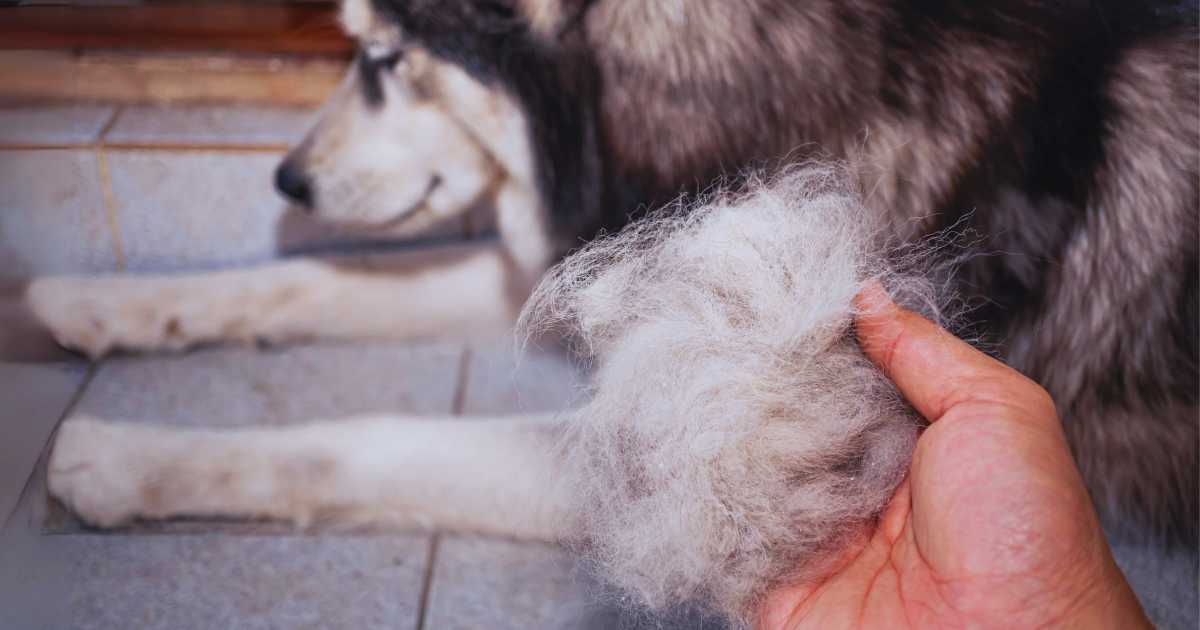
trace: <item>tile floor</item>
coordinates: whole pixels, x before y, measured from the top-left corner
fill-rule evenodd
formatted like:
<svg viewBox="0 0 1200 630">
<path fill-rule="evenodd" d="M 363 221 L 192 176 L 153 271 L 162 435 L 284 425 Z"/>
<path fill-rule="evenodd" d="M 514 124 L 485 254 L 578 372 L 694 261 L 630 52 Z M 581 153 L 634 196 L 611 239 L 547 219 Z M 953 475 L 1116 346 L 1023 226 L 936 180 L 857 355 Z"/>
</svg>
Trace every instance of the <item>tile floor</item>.
<svg viewBox="0 0 1200 630">
<path fill-rule="evenodd" d="M 0 628 L 599 628 L 622 616 L 589 597 L 590 583 L 570 555 L 547 545 L 427 533 L 399 535 L 297 535 L 283 526 L 197 522 L 141 526 L 112 533 L 89 530 L 45 496 L 43 466 L 52 430 L 63 417 L 81 412 L 105 418 L 199 426 L 291 423 L 372 412 L 441 414 L 547 410 L 565 406 L 578 376 L 560 356 L 542 353 L 525 358 L 515 378 L 512 356 L 504 344 L 317 344 L 266 350 L 221 347 L 172 357 L 116 358 L 92 366 L 79 361 L 0 364 L 0 624 Z M 307 126 L 310 112 L 269 108 L 68 106 L 0 108 L 0 277 L 18 279 L 40 274 L 194 270 L 270 260 L 286 247 L 328 239 L 328 230 L 303 223 L 271 190 L 271 172 L 282 153 Z M 446 227 L 443 236 L 463 238 L 460 225 Z"/>
<path fill-rule="evenodd" d="M 281 424 L 367 412 L 475 414 L 559 409 L 574 402 L 579 373 L 559 355 L 535 352 L 517 365 L 502 343 L 471 346 L 451 343 L 316 344 L 260 351 L 241 348 L 208 349 L 177 356 L 115 358 L 99 363 L 0 363 L 0 628 L 254 628 L 391 628 L 435 630 L 489 628 L 718 628 L 718 623 L 698 619 L 646 620 L 621 609 L 567 553 L 549 546 L 437 533 L 394 535 L 298 535 L 280 526 L 197 522 L 145 525 L 112 533 L 89 530 L 46 498 L 42 466 L 54 426 L 72 413 L 182 425 Z M 0 108 L 0 281 L 40 274 L 202 269 L 260 262 L 291 248 L 347 247 L 365 236 L 333 233 L 290 211 L 270 189 L 273 164 L 308 123 L 309 111 L 220 107 L 157 108 L 83 106 Z M 1119 560 L 1160 628 L 1195 628 L 1197 601 L 1195 554 L 1163 555 L 1152 549 L 1117 547 Z M 438 236 L 455 240 L 472 234 L 468 220 L 444 227 Z"/>
<path fill-rule="evenodd" d="M 98 364 L 0 364 L 0 402 L 5 422 L 0 501 L 8 520 L 0 540 L 0 627 L 98 628 L 579 628 L 638 627 L 639 621 L 604 603 L 594 582 L 569 554 L 551 546 L 487 538 L 433 533 L 299 535 L 282 525 L 190 522 L 141 525 L 109 533 L 87 529 L 45 496 L 43 455 L 58 419 L 77 414 L 187 426 L 275 425 L 371 412 L 455 414 L 465 409 L 494 412 L 554 410 L 565 406 L 579 383 L 578 371 L 560 355 L 542 350 L 516 364 L 505 344 L 401 343 L 345 344 L 318 343 L 264 351 L 219 347 L 172 357 L 113 358 Z"/>
</svg>

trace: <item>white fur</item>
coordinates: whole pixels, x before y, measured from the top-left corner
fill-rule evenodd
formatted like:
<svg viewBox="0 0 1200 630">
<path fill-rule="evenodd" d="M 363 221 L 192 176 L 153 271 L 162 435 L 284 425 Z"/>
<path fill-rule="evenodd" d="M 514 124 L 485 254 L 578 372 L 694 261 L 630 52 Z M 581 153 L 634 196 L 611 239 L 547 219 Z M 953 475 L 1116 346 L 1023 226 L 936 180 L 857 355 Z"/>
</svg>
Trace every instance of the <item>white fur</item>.
<svg viewBox="0 0 1200 630">
<path fill-rule="evenodd" d="M 924 285 L 891 274 L 858 199 L 838 186 L 839 174 L 826 168 L 796 171 L 743 197 L 719 195 L 689 212 L 672 211 L 633 225 L 613 238 L 597 240 L 560 265 L 535 292 L 523 318 L 526 328 L 566 327 L 596 364 L 592 400 L 574 420 L 564 446 L 578 486 L 572 496 L 584 525 L 588 551 L 612 580 L 653 610 L 693 602 L 742 620 L 770 586 L 807 577 L 817 562 L 879 513 L 907 469 L 919 425 L 887 379 L 862 355 L 851 334 L 852 299 L 867 278 L 880 278 L 909 292 Z"/>
<path fill-rule="evenodd" d="M 425 95 L 416 82 L 432 83 L 432 78 L 457 71 L 451 65 L 435 60 L 422 51 L 410 51 L 393 70 L 382 71 L 379 81 L 385 100 L 376 107 L 364 102 L 357 69 L 351 68 L 344 83 L 324 107 L 316 124 L 297 150 L 305 156 L 301 163 L 314 188 L 314 213 L 323 220 L 366 225 L 402 224 L 407 232 L 417 232 L 433 222 L 462 214 L 503 178 L 496 162 L 475 139 L 470 129 L 454 119 L 441 97 Z"/>
<path fill-rule="evenodd" d="M 395 50 L 404 54 L 393 68 L 379 70 L 378 82 L 384 98 L 378 103 L 367 103 L 363 97 L 359 69 L 351 68 L 344 82 L 319 114 L 318 121 L 293 154 L 314 189 L 313 213 L 328 221 L 395 227 L 411 234 L 434 222 L 463 214 L 481 200 L 492 201 L 506 189 L 523 190 L 521 213 L 538 222 L 536 229 L 544 233 L 541 202 L 536 193 L 536 180 L 527 124 L 519 105 L 502 88 L 481 83 L 454 64 L 438 59 L 423 48 L 359 37 L 364 49 L 385 55 Z M 343 9 L 350 14 L 358 12 L 350 2 Z M 543 260 L 538 273 L 550 262 Z"/>
<path fill-rule="evenodd" d="M 510 327 L 520 306 L 508 287 L 516 263 L 501 246 L 453 246 L 395 259 L 395 269 L 371 270 L 346 268 L 315 260 L 291 260 L 254 268 L 190 274 L 158 275 L 146 274 L 91 277 L 47 277 L 34 280 L 26 291 L 26 303 L 36 318 L 48 328 L 59 343 L 97 358 L 116 349 L 142 351 L 179 350 L 201 343 L 217 341 L 272 342 L 314 338 L 352 339 L 413 338 L 451 335 L 465 337 L 499 333 Z"/>
<path fill-rule="evenodd" d="M 110 527 L 141 518 L 200 516 L 280 519 L 304 527 L 318 523 L 333 528 L 434 528 L 555 541 L 576 529 L 562 493 L 570 488 L 556 482 L 559 465 L 554 449 L 559 423 L 549 417 L 460 419 L 380 416 L 316 422 L 303 426 L 224 430 L 180 429 L 137 423 L 103 421 L 89 417 L 74 417 L 62 423 L 48 465 L 48 490 L 91 524 Z"/>
</svg>

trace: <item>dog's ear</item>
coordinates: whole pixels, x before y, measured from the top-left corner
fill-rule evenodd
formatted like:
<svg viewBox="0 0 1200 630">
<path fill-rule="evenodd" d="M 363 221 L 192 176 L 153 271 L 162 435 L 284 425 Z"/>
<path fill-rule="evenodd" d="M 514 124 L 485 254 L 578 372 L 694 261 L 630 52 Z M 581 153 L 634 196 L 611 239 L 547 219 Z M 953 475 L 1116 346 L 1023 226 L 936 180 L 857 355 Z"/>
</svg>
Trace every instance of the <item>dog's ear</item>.
<svg viewBox="0 0 1200 630">
<path fill-rule="evenodd" d="M 371 0 L 342 0 L 339 15 L 339 20 L 344 31 L 349 35 L 363 42 L 383 42 L 393 45 L 397 45 L 401 37 L 399 27 L 392 21 L 382 18 L 375 3 Z"/>
<path fill-rule="evenodd" d="M 588 8 L 595 0 L 518 0 L 532 31 L 547 39 L 556 40 L 564 33 L 577 26 Z"/>
</svg>

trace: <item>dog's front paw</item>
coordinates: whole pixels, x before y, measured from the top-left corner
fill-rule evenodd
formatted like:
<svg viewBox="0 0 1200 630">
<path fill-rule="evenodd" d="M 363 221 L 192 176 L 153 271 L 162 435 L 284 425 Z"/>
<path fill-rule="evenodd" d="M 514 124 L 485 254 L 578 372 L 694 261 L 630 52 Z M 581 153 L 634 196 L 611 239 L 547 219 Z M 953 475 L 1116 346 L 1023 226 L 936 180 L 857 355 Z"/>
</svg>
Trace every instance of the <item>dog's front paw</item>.
<svg viewBox="0 0 1200 630">
<path fill-rule="evenodd" d="M 113 349 L 117 342 L 115 324 L 120 324 L 119 297 L 100 279 L 69 277 L 38 278 L 29 284 L 25 298 L 29 308 L 60 345 L 68 349 L 83 353 L 94 359 L 102 356 Z"/>
<path fill-rule="evenodd" d="M 46 277 L 31 281 L 26 293 L 26 301 L 29 308 L 59 344 L 66 348 L 83 353 L 94 359 L 118 349 L 137 351 L 180 350 L 206 339 L 202 331 L 190 329 L 211 317 L 203 295 L 189 301 L 188 294 L 179 283 L 159 278 L 115 277 Z"/>
<path fill-rule="evenodd" d="M 128 522 L 140 514 L 146 490 L 146 476 L 134 450 L 140 427 L 80 418 L 65 421 L 59 429 L 50 457 L 47 471 L 49 492 L 87 523 L 101 527 L 114 527 Z"/>
</svg>

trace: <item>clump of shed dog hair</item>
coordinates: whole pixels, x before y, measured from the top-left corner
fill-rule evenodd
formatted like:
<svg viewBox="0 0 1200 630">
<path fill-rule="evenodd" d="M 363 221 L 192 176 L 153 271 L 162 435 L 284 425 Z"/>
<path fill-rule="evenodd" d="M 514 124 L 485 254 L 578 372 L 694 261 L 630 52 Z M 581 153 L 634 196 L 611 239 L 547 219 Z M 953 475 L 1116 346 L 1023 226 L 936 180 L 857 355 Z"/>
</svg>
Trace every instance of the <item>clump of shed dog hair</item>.
<svg viewBox="0 0 1200 630">
<path fill-rule="evenodd" d="M 521 330 L 564 329 L 594 369 L 590 400 L 571 420 L 563 446 L 574 485 L 574 507 L 585 526 L 584 549 L 608 578 L 651 611 L 699 606 L 744 625 L 769 587 L 812 578 L 822 561 L 876 518 L 907 471 L 920 423 L 883 374 L 866 359 L 852 336 L 853 298 L 870 279 L 880 280 L 898 301 L 936 317 L 932 288 L 919 274 L 901 274 L 839 168 L 810 166 L 788 171 L 770 182 L 753 181 L 745 194 L 715 192 L 691 207 L 678 204 L 633 224 L 615 236 L 598 239 L 561 263 L 536 290 L 522 317 Z"/>
</svg>

